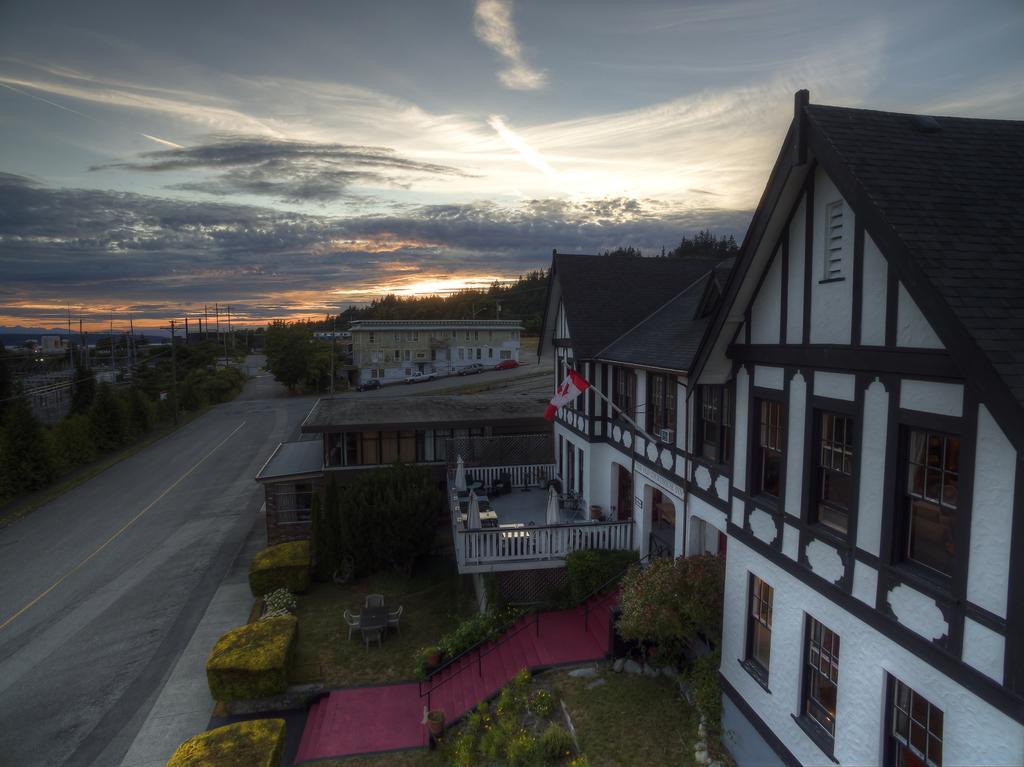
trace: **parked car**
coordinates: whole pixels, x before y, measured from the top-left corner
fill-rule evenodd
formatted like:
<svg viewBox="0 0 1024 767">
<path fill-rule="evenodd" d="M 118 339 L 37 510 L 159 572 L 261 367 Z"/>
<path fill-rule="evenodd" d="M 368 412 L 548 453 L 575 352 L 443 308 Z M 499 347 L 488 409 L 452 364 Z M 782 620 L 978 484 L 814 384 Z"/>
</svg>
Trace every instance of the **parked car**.
<svg viewBox="0 0 1024 767">
<path fill-rule="evenodd" d="M 506 359 L 508 360 L 503 360 L 497 363 L 494 367 L 495 370 L 501 370 L 512 369 L 518 367 L 519 365 L 518 361 L 511 359 Z"/>
<path fill-rule="evenodd" d="M 404 378 L 404 382 L 407 384 L 435 380 L 437 377 L 437 373 L 433 371 L 429 372 L 419 371 L 415 371 L 410 375 Z"/>
<path fill-rule="evenodd" d="M 463 376 L 480 373 L 484 371 L 484 366 L 479 363 L 473 363 L 458 370 L 458 375 Z"/>
<path fill-rule="evenodd" d="M 364 381 L 357 385 L 356 390 L 359 391 L 364 391 L 383 388 L 380 379 L 372 378 Z"/>
</svg>

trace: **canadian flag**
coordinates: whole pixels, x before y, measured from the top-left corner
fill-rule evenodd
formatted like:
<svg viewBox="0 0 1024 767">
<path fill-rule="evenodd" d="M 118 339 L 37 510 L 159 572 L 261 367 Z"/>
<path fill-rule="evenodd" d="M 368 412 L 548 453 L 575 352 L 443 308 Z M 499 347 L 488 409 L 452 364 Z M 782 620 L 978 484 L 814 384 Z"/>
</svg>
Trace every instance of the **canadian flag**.
<svg viewBox="0 0 1024 767">
<path fill-rule="evenodd" d="M 545 418 L 550 421 L 554 419 L 558 410 L 573 400 L 592 385 L 581 376 L 570 368 L 567 376 L 558 387 L 545 412 Z"/>
</svg>

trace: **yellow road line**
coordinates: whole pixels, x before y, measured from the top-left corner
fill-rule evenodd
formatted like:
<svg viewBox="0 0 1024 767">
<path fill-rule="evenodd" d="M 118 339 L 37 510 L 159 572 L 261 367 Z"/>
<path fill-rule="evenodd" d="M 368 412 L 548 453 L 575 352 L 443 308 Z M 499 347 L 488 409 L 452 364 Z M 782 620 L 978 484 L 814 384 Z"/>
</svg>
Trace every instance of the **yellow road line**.
<svg viewBox="0 0 1024 767">
<path fill-rule="evenodd" d="M 42 592 L 0 624 L 0 630 L 2 630 L 50 593 L 69 577 L 77 572 L 144 515 L 179 484 L 190 475 L 244 426 L 247 421 L 243 421 L 240 425 L 169 486 L 156 498 L 91 553 Z"/>
</svg>

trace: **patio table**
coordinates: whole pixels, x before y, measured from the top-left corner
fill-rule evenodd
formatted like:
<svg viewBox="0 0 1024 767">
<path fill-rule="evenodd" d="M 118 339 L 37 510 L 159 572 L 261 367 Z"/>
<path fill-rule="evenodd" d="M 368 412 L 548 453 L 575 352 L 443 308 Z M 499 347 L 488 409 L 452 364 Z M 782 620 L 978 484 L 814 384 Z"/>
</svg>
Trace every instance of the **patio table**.
<svg viewBox="0 0 1024 767">
<path fill-rule="evenodd" d="M 360 615 L 360 620 L 359 627 L 360 631 L 370 631 L 386 629 L 388 624 L 388 610 L 386 606 L 378 607 L 364 607 Z"/>
</svg>

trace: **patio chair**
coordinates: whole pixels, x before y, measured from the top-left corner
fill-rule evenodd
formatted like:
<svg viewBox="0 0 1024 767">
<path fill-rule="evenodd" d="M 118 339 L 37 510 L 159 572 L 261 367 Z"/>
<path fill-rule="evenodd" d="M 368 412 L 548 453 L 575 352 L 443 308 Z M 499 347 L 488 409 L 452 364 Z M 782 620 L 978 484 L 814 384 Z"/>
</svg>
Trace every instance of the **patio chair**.
<svg viewBox="0 0 1024 767">
<path fill-rule="evenodd" d="M 346 609 L 343 614 L 345 622 L 348 627 L 348 638 L 350 641 L 354 632 L 359 628 L 360 616 L 358 613 L 354 614 L 350 610 Z"/>
<path fill-rule="evenodd" d="M 362 633 L 367 650 L 368 650 L 370 642 L 376 640 L 378 644 L 378 647 L 381 647 L 383 630 L 378 628 L 379 629 L 373 629 L 363 630 Z"/>
<path fill-rule="evenodd" d="M 400 632 L 400 619 L 403 613 L 404 607 L 400 605 L 397 609 L 388 613 L 388 624 L 389 628 L 394 628 Z"/>
<path fill-rule="evenodd" d="M 371 607 L 384 607 L 384 594 L 370 594 L 366 597 L 364 606 L 368 608 Z"/>
</svg>

